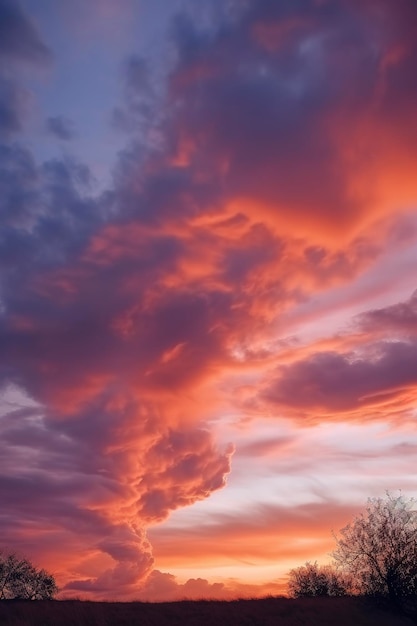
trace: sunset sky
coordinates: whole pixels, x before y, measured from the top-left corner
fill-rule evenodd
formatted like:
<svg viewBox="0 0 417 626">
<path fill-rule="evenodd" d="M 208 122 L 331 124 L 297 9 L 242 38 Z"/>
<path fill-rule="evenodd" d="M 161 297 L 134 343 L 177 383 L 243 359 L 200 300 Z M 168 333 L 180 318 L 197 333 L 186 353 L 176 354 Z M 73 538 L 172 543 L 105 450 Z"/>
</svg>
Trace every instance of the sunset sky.
<svg viewBox="0 0 417 626">
<path fill-rule="evenodd" d="M 417 4 L 416 0 L 27 0 L 0 0 L 0 548 L 17 551 L 54 573 L 64 598 L 167 600 L 182 598 L 226 598 L 284 593 L 288 570 L 309 560 L 329 561 L 336 532 L 364 507 L 367 499 L 391 492 L 417 497 Z"/>
</svg>

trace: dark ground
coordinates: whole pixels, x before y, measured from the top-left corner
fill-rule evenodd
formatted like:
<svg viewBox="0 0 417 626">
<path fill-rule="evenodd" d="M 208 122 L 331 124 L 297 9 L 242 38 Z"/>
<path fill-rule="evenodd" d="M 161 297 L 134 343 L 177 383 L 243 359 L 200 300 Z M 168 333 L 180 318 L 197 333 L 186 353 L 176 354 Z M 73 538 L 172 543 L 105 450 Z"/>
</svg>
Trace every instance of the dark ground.
<svg viewBox="0 0 417 626">
<path fill-rule="evenodd" d="M 187 601 L 155 604 L 134 602 L 130 603 L 113 603 L 73 601 L 0 601 L 0 626 L 180 626 L 343 626 L 412 626 L 411 621 L 371 606 L 359 598 L 307 598 L 303 599 L 269 598 L 260 600 L 244 600 L 227 602 L 213 601 Z"/>
</svg>

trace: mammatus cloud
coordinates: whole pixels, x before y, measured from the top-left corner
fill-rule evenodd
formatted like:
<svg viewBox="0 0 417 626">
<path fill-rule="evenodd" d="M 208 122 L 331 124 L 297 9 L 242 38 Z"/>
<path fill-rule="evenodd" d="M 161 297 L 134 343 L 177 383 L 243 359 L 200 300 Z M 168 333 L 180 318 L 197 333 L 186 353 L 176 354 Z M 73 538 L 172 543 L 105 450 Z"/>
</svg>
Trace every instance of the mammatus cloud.
<svg viewBox="0 0 417 626">
<path fill-rule="evenodd" d="M 196 578 L 181 584 L 160 569 L 146 532 L 178 509 L 205 499 L 225 485 L 234 448 L 217 439 L 231 412 L 243 421 L 267 416 L 277 424 L 282 417 L 315 422 L 369 419 L 399 420 L 413 405 L 416 385 L 415 300 L 362 312 L 344 334 L 322 331 L 318 342 L 288 337 L 298 306 L 352 284 L 382 261 L 389 241 L 392 255 L 400 254 L 404 239 L 391 237 L 392 226 L 412 221 L 417 192 L 415 178 L 416 146 L 408 132 L 414 121 L 415 4 L 411 1 L 354 4 L 306 1 L 286 4 L 260 0 L 200 29 L 191 19 L 180 15 L 170 27 L 176 62 L 169 76 L 164 105 L 160 105 L 150 62 L 134 54 L 124 64 L 125 105 L 113 111 L 113 122 L 124 130 L 147 129 L 148 144 L 129 142 L 116 164 L 113 187 L 95 196 L 90 168 L 67 155 L 40 163 L 22 142 L 0 147 L 1 185 L 0 381 L 4 388 L 13 384 L 36 401 L 36 406 L 9 410 L 1 419 L 1 537 L 50 562 L 63 562 L 58 574 L 66 593 L 108 598 L 228 597 L 243 590 L 239 583 L 219 584 Z M 0 45 L 1 57 L 42 62 L 51 54 L 17 4 L 0 2 L 9 33 Z M 230 517 L 206 529 L 207 541 L 216 542 L 220 554 L 238 558 L 228 539 L 237 532 L 243 543 L 283 530 L 271 520 L 283 511 L 256 510 L 257 522 Z M 0 117 L 7 138 L 21 129 L 16 86 L 6 83 Z M 329 510 L 300 510 L 319 538 L 328 534 Z M 47 129 L 61 139 L 72 138 L 67 119 L 48 116 Z M 287 537 L 304 527 L 295 513 L 284 530 Z M 250 448 L 262 459 L 271 453 L 269 445 Z M 199 549 L 190 537 L 186 551 L 195 557 Z M 264 542 L 256 554 L 269 555 Z M 409 229 L 410 246 L 417 233 Z"/>
</svg>

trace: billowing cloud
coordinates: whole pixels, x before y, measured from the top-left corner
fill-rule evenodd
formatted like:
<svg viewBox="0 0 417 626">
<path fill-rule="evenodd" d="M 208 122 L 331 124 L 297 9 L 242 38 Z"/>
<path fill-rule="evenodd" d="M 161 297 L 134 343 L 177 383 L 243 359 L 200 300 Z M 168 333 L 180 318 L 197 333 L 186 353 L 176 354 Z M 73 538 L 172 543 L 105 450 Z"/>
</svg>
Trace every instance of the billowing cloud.
<svg viewBox="0 0 417 626">
<path fill-rule="evenodd" d="M 29 531 L 35 525 L 48 527 L 52 536 L 65 536 L 66 547 L 81 544 L 86 552 L 108 555 L 117 564 L 95 578 L 74 580 L 67 588 L 94 591 L 104 596 L 114 594 L 114 588 L 125 588 L 124 594 L 134 592 L 138 584 L 149 572 L 153 564 L 152 551 L 143 529 L 145 525 L 163 520 L 176 508 L 188 505 L 207 496 L 224 485 L 224 478 L 230 468 L 230 449 L 222 453 L 215 448 L 209 433 L 202 430 L 173 431 L 164 424 L 163 418 L 132 405 L 121 407 L 100 407 L 59 420 L 43 417 L 41 410 L 25 409 L 9 412 L 1 418 L 2 450 L 2 500 L 8 512 L 2 519 L 2 536 L 12 542 L 18 534 L 23 545 L 29 542 L 31 552 L 48 551 L 48 545 L 33 546 L 34 534 Z"/>
<path fill-rule="evenodd" d="M 98 193 L 91 168 L 67 152 L 45 157 L 43 148 L 12 142 L 0 146 L 0 383 L 7 394 L 13 387 L 33 400 L 31 405 L 9 407 L 0 418 L 1 536 L 12 546 L 17 544 L 49 565 L 60 561 L 59 580 L 66 596 L 160 599 L 259 593 L 237 581 L 217 582 L 197 574 L 178 579 L 168 571 L 176 560 L 195 563 L 205 546 L 204 558 L 261 560 L 301 558 L 310 532 L 317 555 L 327 550 L 330 520 L 341 524 L 356 508 L 331 497 L 316 507 L 315 494 L 291 510 L 279 504 L 248 506 L 248 514 L 213 515 L 203 529 L 155 527 L 175 512 L 220 493 L 231 470 L 232 440 L 258 424 L 261 435 L 237 448 L 237 458 L 266 468 L 277 481 L 280 468 L 270 461 L 277 456 L 290 476 L 295 466 L 311 474 L 314 464 L 305 462 L 306 450 L 296 445 L 299 424 L 380 421 L 400 429 L 413 418 L 417 365 L 415 296 L 404 300 L 411 278 L 396 290 L 386 281 L 372 291 L 365 281 L 394 262 L 409 266 L 416 260 L 416 144 L 410 131 L 415 121 L 415 5 L 411 0 L 353 3 L 314 2 L 281 3 L 259 0 L 219 10 L 197 24 L 191 13 L 178 15 L 169 25 L 171 66 L 157 67 L 159 60 L 134 52 L 122 67 L 123 103 L 107 112 L 111 124 L 127 132 L 129 142 L 116 158 L 113 179 Z M 19 4 L 2 1 L 0 9 L 10 27 L 0 46 L 1 58 L 42 63 L 53 55 Z M 22 131 L 19 90 L 6 79 L 0 113 L 5 140 Z M 48 132 L 67 142 L 66 152 L 77 140 L 66 117 L 44 112 Z M 285 549 L 270 549 L 276 535 L 285 541 Z M 262 436 L 264 418 L 278 430 Z M 280 434 L 282 421 L 291 423 L 292 433 Z"/>
<path fill-rule="evenodd" d="M 173 78 L 179 120 L 176 137 L 179 152 L 188 151 L 190 161 L 205 169 L 209 164 L 230 200 L 229 206 L 237 207 L 283 232 L 308 232 L 309 238 L 329 241 L 330 232 L 344 238 L 383 213 L 382 185 L 386 185 L 385 155 L 394 152 L 409 173 L 417 157 L 409 142 L 402 148 L 402 133 L 396 126 L 396 115 L 402 113 L 411 122 L 411 107 L 404 111 L 403 104 L 410 91 L 405 81 L 398 85 L 393 99 L 393 89 L 387 82 L 403 74 L 415 51 L 411 36 L 405 44 L 400 38 L 407 12 L 395 9 L 395 22 L 389 22 L 392 8 L 385 2 L 379 15 L 373 2 L 361 7 L 357 5 L 305 2 L 292 5 L 273 5 L 269 2 L 255 2 L 240 21 L 220 30 L 218 35 L 203 37 L 189 24 L 177 31 L 181 46 L 180 67 Z M 405 174 L 392 164 L 390 185 L 400 182 Z M 415 199 L 416 189 L 407 184 L 406 198 L 398 198 L 399 202 Z M 350 141 L 357 141 L 357 149 L 349 152 Z M 404 2 L 404 9 L 412 10 L 411 2 Z M 403 52 L 396 57 L 394 52 L 399 46 Z"/>
</svg>

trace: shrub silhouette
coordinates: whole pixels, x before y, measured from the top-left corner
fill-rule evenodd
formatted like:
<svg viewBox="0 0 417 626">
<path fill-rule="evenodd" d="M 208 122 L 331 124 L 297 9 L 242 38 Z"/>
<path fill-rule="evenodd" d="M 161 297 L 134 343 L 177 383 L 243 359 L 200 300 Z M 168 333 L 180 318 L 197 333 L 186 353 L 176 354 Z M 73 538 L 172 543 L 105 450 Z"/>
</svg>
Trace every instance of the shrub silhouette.
<svg viewBox="0 0 417 626">
<path fill-rule="evenodd" d="M 27 600 L 51 600 L 58 590 L 53 576 L 42 569 L 36 569 L 28 559 L 18 557 L 15 553 L 0 553 L 0 600 L 24 599 Z"/>
<path fill-rule="evenodd" d="M 350 590 L 350 586 L 348 578 L 331 566 L 319 566 L 316 561 L 315 563 L 306 562 L 304 566 L 292 569 L 289 573 L 288 589 L 291 596 L 296 597 L 331 596 L 338 596 L 347 595 Z"/>
</svg>

